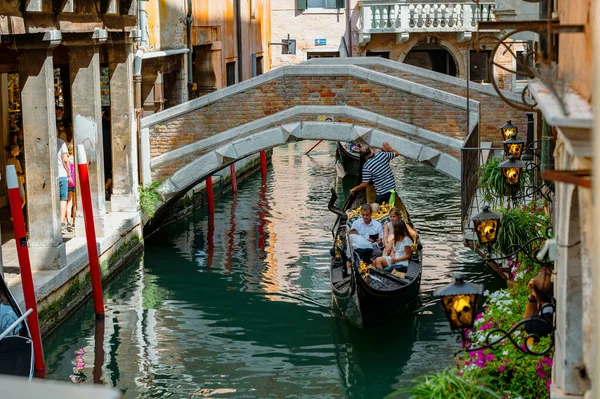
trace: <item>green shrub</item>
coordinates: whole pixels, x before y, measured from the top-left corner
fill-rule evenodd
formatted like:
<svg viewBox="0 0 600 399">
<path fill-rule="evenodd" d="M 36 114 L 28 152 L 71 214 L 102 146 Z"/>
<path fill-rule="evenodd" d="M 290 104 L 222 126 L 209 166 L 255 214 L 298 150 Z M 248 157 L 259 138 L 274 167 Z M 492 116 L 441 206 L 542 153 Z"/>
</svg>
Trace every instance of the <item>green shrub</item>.
<svg viewBox="0 0 600 399">
<path fill-rule="evenodd" d="M 518 208 L 500 210 L 502 217 L 498 231 L 497 240 L 493 247 L 494 251 L 504 256 L 511 254 L 531 240 L 536 237 L 545 237 L 546 230 L 550 225 L 550 220 L 545 214 L 542 208 L 535 201 L 528 205 Z M 535 240 L 526 246 L 524 250 L 531 254 L 535 248 L 537 248 L 542 244 L 542 240 Z"/>
<path fill-rule="evenodd" d="M 499 164 L 505 161 L 505 159 L 496 157 L 491 159 L 485 164 L 480 166 L 478 174 L 479 174 L 479 187 L 482 197 L 483 202 L 495 207 L 504 207 L 505 197 L 510 194 L 505 187 L 503 174 Z M 532 172 L 523 169 L 517 190 L 519 193 L 523 193 L 525 187 L 531 183 L 532 179 Z"/>
<path fill-rule="evenodd" d="M 142 213 L 143 217 L 147 219 L 151 219 L 155 214 L 155 212 L 160 204 L 162 199 L 157 189 L 162 184 L 163 180 L 152 182 L 152 183 L 145 187 L 141 186 L 138 187 L 140 195 L 140 206 Z"/>
<path fill-rule="evenodd" d="M 497 388 L 493 378 L 482 373 L 473 372 L 466 374 L 458 375 L 456 369 L 448 368 L 439 373 L 432 375 L 427 375 L 420 378 L 416 381 L 416 385 L 409 388 L 398 391 L 388 396 L 388 398 L 392 397 L 400 393 L 410 393 L 410 399 L 462 399 L 485 398 L 501 398 L 496 392 Z"/>
</svg>

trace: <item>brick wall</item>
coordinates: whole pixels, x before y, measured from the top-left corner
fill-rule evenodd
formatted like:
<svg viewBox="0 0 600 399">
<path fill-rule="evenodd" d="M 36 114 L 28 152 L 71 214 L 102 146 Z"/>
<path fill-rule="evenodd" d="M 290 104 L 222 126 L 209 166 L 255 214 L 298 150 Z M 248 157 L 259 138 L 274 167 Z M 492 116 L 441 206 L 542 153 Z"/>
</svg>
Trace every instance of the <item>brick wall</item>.
<svg viewBox="0 0 600 399">
<path fill-rule="evenodd" d="M 457 138 L 464 138 L 466 123 L 466 110 L 366 81 L 350 77 L 326 77 L 286 76 L 207 105 L 151 127 L 150 134 L 151 158 L 155 157 L 175 149 L 274 113 L 299 105 L 349 105 Z M 191 158 L 181 159 L 176 163 L 165 165 L 153 172 L 156 178 L 166 177 L 199 154 L 194 154 Z"/>
<path fill-rule="evenodd" d="M 524 138 L 527 130 L 527 120 L 526 113 L 515 109 L 505 103 L 498 96 L 483 93 L 474 90 L 470 90 L 470 96 L 472 99 L 480 102 L 481 123 L 480 130 L 481 140 L 494 142 L 496 146 L 501 146 L 501 137 L 499 127 L 505 124 L 508 119 L 519 128 L 520 134 L 520 138 Z M 379 66 L 373 66 L 368 68 L 417 83 L 421 84 L 458 95 L 466 97 L 466 87 L 461 87 L 453 84 L 436 81 L 406 72 Z"/>
</svg>

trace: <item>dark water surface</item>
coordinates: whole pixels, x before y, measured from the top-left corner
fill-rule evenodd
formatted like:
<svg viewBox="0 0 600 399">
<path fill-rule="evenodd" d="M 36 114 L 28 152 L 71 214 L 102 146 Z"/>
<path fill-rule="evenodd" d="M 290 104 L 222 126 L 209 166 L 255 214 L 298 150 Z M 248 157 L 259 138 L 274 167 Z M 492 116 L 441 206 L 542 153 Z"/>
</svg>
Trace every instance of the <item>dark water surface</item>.
<svg viewBox="0 0 600 399">
<path fill-rule="evenodd" d="M 341 198 L 353 183 L 337 181 L 333 165 L 334 144 L 324 142 L 307 157 L 302 154 L 315 143 L 301 142 L 275 149 L 266 184 L 258 174 L 240 183 L 237 197 L 230 194 L 217 201 L 214 218 L 201 211 L 167 226 L 147 240 L 144 255 L 118 275 L 104 290 L 108 310 L 104 325 L 95 325 L 92 304 L 86 305 L 44 341 L 49 379 L 99 382 L 122 389 L 126 398 L 196 398 L 382 398 L 399 388 L 408 387 L 412 379 L 448 366 L 459 345 L 450 336 L 447 321 L 431 295 L 435 287 L 449 282 L 451 272 L 462 271 L 470 281 L 483 282 L 491 290 L 503 284 L 490 270 L 479 265 L 477 256 L 463 247 L 460 226 L 460 184 L 431 168 L 402 158 L 392 161 L 400 191 L 424 244 L 424 265 L 420 304 L 398 321 L 375 330 L 363 331 L 350 327 L 332 309 L 328 270 L 333 216 L 326 208 L 330 187 L 336 187 Z"/>
</svg>

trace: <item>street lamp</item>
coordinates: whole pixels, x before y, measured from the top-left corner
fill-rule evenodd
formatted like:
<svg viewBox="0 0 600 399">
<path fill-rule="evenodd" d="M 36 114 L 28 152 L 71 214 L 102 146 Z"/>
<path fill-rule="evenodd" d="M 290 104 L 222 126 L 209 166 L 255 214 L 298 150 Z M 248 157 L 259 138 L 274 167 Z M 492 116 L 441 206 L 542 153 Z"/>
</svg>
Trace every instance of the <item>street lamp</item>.
<svg viewBox="0 0 600 399">
<path fill-rule="evenodd" d="M 472 218 L 477 236 L 481 244 L 491 245 L 496 242 L 498 230 L 500 223 L 500 215 L 489 210 L 489 206 L 485 205 L 482 212 Z"/>
<path fill-rule="evenodd" d="M 477 304 L 477 296 L 483 294 L 483 285 L 476 284 L 465 282 L 463 275 L 457 272 L 454 282 L 446 286 L 437 288 L 434 292 L 433 296 L 441 298 L 442 309 L 448 318 L 452 331 L 457 330 L 461 331 L 461 336 L 465 329 L 473 328 Z"/>
<path fill-rule="evenodd" d="M 498 165 L 502 170 L 503 175 L 505 183 L 511 188 L 518 188 L 520 181 L 521 173 L 524 166 L 524 162 L 514 158 L 511 154 L 508 159 Z"/>
<path fill-rule="evenodd" d="M 520 161 L 523 150 L 526 141 L 516 139 L 516 134 L 512 134 L 510 139 L 504 141 L 503 143 L 506 157 L 512 156 L 516 159 Z"/>
<path fill-rule="evenodd" d="M 518 132 L 518 127 L 512 124 L 510 120 L 508 120 L 506 124 L 501 127 L 500 128 L 503 139 L 504 140 L 509 140 L 514 133 L 515 136 Z"/>
</svg>

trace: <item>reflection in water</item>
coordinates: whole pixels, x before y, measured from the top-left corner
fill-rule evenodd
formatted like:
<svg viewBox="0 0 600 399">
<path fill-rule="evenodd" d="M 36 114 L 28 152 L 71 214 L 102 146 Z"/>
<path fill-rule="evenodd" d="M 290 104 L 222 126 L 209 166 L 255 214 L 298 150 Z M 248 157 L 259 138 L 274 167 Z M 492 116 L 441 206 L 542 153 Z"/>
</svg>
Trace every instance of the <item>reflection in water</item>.
<svg viewBox="0 0 600 399">
<path fill-rule="evenodd" d="M 476 262 L 477 257 L 463 247 L 460 229 L 459 184 L 430 168 L 401 158 L 393 162 L 401 193 L 420 232 L 425 247 L 421 298 L 418 307 L 392 324 L 366 331 L 356 330 L 339 318 L 331 307 L 328 266 L 334 215 L 326 210 L 330 187 L 335 184 L 342 199 L 354 183 L 336 181 L 333 165 L 334 144 L 320 144 L 309 157 L 301 155 L 314 143 L 302 142 L 275 149 L 271 173 L 265 181 L 259 175 L 240 182 L 238 194 L 220 199 L 214 216 L 199 212 L 166 227 L 148 240 L 144 256 L 125 269 L 106 287 L 107 309 L 104 325 L 95 324 L 91 303 L 52 333 L 45 343 L 49 379 L 69 380 L 75 349 L 84 348 L 82 371 L 87 383 L 99 382 L 120 388 L 127 398 L 168 397 L 260 398 L 271 397 L 316 398 L 380 398 L 407 384 L 413 378 L 449 365 L 458 344 L 450 337 L 447 321 L 432 297 L 433 288 L 450 281 L 450 272 L 461 271 L 471 280 L 484 283 L 492 290 L 502 283 Z"/>
</svg>

